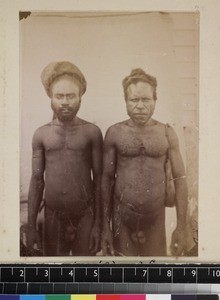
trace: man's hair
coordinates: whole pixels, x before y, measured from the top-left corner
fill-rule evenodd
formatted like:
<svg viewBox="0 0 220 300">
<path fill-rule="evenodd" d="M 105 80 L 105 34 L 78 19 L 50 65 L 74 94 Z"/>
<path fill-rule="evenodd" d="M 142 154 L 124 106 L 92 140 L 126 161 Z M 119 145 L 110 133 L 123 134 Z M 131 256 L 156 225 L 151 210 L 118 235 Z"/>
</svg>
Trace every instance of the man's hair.
<svg viewBox="0 0 220 300">
<path fill-rule="evenodd" d="M 52 83 L 64 76 L 68 76 L 76 80 L 79 84 L 80 90 L 80 94 L 82 95 L 85 93 L 86 89 L 86 81 L 84 76 L 77 66 L 72 63 L 68 61 L 62 61 L 60 62 L 54 62 L 47 65 L 43 70 L 41 74 L 41 80 L 46 92 L 49 97 L 51 96 L 51 91 L 50 86 L 51 88 Z"/>
<path fill-rule="evenodd" d="M 127 100 L 127 90 L 129 85 L 132 84 L 136 84 L 139 82 L 145 82 L 151 85 L 153 89 L 153 96 L 154 100 L 157 100 L 157 92 L 156 90 L 157 86 L 157 82 L 156 78 L 150 75 L 145 73 L 142 69 L 138 68 L 132 70 L 129 76 L 125 77 L 122 82 L 123 87 L 124 91 L 125 100 Z"/>
</svg>

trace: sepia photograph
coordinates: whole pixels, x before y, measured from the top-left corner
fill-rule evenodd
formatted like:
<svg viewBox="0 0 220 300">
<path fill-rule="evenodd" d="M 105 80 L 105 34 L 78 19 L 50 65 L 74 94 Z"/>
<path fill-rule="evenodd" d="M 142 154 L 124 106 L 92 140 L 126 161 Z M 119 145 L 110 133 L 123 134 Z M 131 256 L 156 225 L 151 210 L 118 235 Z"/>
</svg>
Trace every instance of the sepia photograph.
<svg viewBox="0 0 220 300">
<path fill-rule="evenodd" d="M 198 212 L 199 202 L 198 196 L 199 124 L 199 32 L 200 12 L 143 11 L 139 12 L 54 12 L 20 11 L 19 37 L 20 59 L 19 65 L 20 81 L 20 256 L 52 256 L 168 257 L 198 257 Z"/>
</svg>

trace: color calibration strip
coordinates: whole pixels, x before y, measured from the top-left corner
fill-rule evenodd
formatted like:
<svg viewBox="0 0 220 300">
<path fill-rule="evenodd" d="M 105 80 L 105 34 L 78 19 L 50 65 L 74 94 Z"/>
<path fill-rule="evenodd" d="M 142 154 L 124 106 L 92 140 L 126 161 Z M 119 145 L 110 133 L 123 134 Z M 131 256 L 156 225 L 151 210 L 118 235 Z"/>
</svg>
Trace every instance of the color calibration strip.
<svg viewBox="0 0 220 300">
<path fill-rule="evenodd" d="M 217 300 L 219 299 L 219 295 L 210 295 L 206 294 L 202 295 L 173 295 L 157 294 L 153 295 L 139 294 L 130 294 L 128 295 L 0 295 L 0 300 Z"/>
</svg>

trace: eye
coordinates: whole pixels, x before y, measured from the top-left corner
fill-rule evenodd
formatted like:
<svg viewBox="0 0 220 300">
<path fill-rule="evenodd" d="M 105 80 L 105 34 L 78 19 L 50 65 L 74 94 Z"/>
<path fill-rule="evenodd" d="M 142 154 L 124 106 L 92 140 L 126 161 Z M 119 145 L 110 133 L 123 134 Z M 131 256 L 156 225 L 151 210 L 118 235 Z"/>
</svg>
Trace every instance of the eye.
<svg viewBox="0 0 220 300">
<path fill-rule="evenodd" d="M 67 95 L 67 99 L 70 100 L 74 99 L 75 98 L 75 94 L 69 94 L 71 95 Z"/>
<path fill-rule="evenodd" d="M 152 100 L 149 98 L 142 98 L 142 101 L 145 103 L 150 102 Z"/>
<path fill-rule="evenodd" d="M 139 101 L 139 99 L 137 98 L 133 98 L 131 99 L 130 100 L 130 101 L 135 103 Z"/>
<path fill-rule="evenodd" d="M 58 100 L 62 100 L 63 96 L 63 95 L 60 94 L 56 94 L 56 97 Z"/>
</svg>

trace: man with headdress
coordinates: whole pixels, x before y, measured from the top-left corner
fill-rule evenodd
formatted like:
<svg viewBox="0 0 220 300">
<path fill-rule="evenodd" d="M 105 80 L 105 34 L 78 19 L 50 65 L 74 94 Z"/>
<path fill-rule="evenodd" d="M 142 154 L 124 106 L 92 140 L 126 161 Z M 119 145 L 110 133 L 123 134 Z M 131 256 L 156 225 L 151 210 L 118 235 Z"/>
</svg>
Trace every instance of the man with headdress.
<svg viewBox="0 0 220 300">
<path fill-rule="evenodd" d="M 106 133 L 104 144 L 104 152 L 102 186 L 103 214 L 102 248 L 105 255 L 148 256 L 162 256 L 167 255 L 165 228 L 166 174 L 166 164 L 168 150 L 175 186 L 175 200 L 177 215 L 177 226 L 172 235 L 171 250 L 172 255 L 181 255 L 184 251 L 187 202 L 187 189 L 184 166 L 179 148 L 178 138 L 173 128 L 159 122 L 152 118 L 156 104 L 157 96 L 156 90 L 157 86 L 156 78 L 146 73 L 141 69 L 135 69 L 123 81 L 124 96 L 129 119 L 111 126 Z"/>
<path fill-rule="evenodd" d="M 43 242 L 43 254 L 47 256 L 62 255 L 78 255 L 82 256 L 94 254 L 99 250 L 100 236 L 100 192 L 102 145 L 102 134 L 98 127 L 77 117 L 77 113 L 80 107 L 82 95 L 86 92 L 86 81 L 81 71 L 72 63 L 64 61 L 52 63 L 46 66 L 41 75 L 41 80 L 47 94 L 51 100 L 51 107 L 54 113 L 54 119 L 47 124 L 37 129 L 33 137 L 32 175 L 30 184 L 28 200 L 28 227 L 27 244 L 29 248 L 33 248 L 35 243 L 39 242 L 39 235 L 36 225 L 37 217 L 44 193 L 45 201 L 45 208 Z"/>
</svg>

